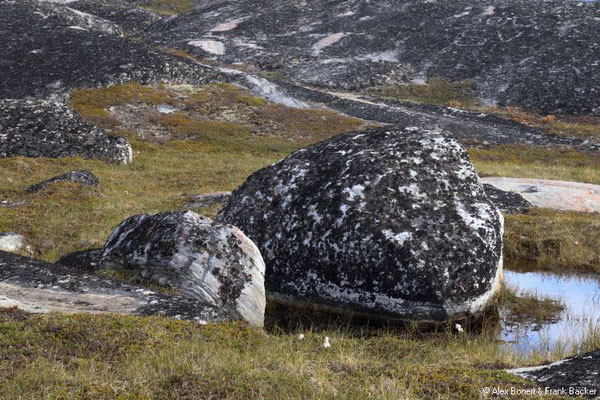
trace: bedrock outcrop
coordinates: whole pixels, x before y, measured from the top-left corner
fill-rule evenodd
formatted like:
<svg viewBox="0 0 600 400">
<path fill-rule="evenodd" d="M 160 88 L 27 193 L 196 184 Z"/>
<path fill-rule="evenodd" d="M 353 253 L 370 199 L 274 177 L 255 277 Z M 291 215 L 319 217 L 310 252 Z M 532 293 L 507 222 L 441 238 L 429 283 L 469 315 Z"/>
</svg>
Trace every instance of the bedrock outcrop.
<svg viewBox="0 0 600 400">
<path fill-rule="evenodd" d="M 72 313 L 78 312 L 132 314 L 145 316 L 150 315 L 159 315 L 205 323 L 236 320 L 237 316 L 228 314 L 224 309 L 179 294 L 168 294 L 137 285 L 129 284 L 119 280 L 102 277 L 62 265 L 49 263 L 0 251 L 0 307 L 17 307 L 28 312 L 45 313 L 54 311 Z"/>
<path fill-rule="evenodd" d="M 432 77 L 441 77 L 450 81 L 470 80 L 475 84 L 481 100 L 489 104 L 521 106 L 549 114 L 563 113 L 600 115 L 600 71 L 598 67 L 600 47 L 596 37 L 600 27 L 600 3 L 558 0 L 507 1 L 463 0 L 449 2 L 424 0 L 411 1 L 317 0 L 296 1 L 288 0 L 265 0 L 257 8 L 254 0 L 207 2 L 192 12 L 158 22 L 149 28 L 146 38 L 152 43 L 183 49 L 227 63 L 243 62 L 263 71 L 276 71 L 280 75 L 302 83 L 338 89 L 357 89 L 406 81 L 423 82 Z"/>
<path fill-rule="evenodd" d="M 216 220 L 238 226 L 258 245 L 266 263 L 266 288 L 274 297 L 299 302 L 316 303 L 335 310 L 354 310 L 377 318 L 439 321 L 480 312 L 498 287 L 502 268 L 502 216 L 488 198 L 465 151 L 458 142 L 441 132 L 409 128 L 380 128 L 339 136 L 297 151 L 286 158 L 253 174 L 243 185 L 235 190 Z"/>
<path fill-rule="evenodd" d="M 559 361 L 551 364 L 533 367 L 526 367 L 507 371 L 520 376 L 537 382 L 546 390 L 553 390 L 555 394 L 574 397 L 600 398 L 600 349 L 589 353 L 582 354 Z"/>
<path fill-rule="evenodd" d="M 25 0 L 0 0 L 0 69 L 0 98 L 43 98 L 67 94 L 72 88 L 87 87 L 99 87 L 133 81 L 143 84 L 164 82 L 201 84 L 213 81 L 222 74 L 210 67 L 202 66 L 185 59 L 174 57 L 146 44 L 122 36 L 118 24 L 70 7 L 73 3 L 63 4 Z"/>
<path fill-rule="evenodd" d="M 138 272 L 142 277 L 160 285 L 170 287 L 180 291 L 190 297 L 226 310 L 229 314 L 236 315 L 253 325 L 262 326 L 264 322 L 265 298 L 264 279 L 265 265 L 257 246 L 237 228 L 233 226 L 214 222 L 191 211 L 181 212 L 164 212 L 152 215 L 138 215 L 127 219 L 118 226 L 105 244 L 100 263 L 100 268 L 123 269 Z"/>
<path fill-rule="evenodd" d="M 67 105 L 63 103 L 46 100 L 0 100 L 0 158 L 18 156 L 35 158 L 40 157 L 58 158 L 79 156 L 90 159 L 98 159 L 115 163 L 126 164 L 132 162 L 132 151 L 129 142 L 123 137 L 109 135 L 101 128 L 88 124 Z"/>
</svg>

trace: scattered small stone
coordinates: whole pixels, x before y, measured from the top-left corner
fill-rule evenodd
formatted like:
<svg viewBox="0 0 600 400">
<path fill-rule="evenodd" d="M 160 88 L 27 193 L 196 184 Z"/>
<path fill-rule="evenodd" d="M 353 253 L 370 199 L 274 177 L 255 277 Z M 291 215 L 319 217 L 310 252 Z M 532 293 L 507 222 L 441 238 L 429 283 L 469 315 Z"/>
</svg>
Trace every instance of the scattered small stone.
<svg viewBox="0 0 600 400">
<path fill-rule="evenodd" d="M 166 114 L 170 114 L 180 110 L 177 108 L 167 104 L 160 104 L 158 105 L 157 106 L 157 110 L 159 113 Z"/>
<path fill-rule="evenodd" d="M 22 235 L 10 232 L 4 232 L 0 234 L 0 251 L 4 251 L 14 253 L 21 251 L 24 247 L 25 238 Z"/>
<path fill-rule="evenodd" d="M 98 178 L 92 173 L 86 170 L 76 170 L 49 179 L 31 186 L 27 190 L 27 192 L 36 192 L 44 189 L 54 183 L 62 181 L 69 182 L 80 183 L 87 186 L 98 186 L 99 182 Z"/>
<path fill-rule="evenodd" d="M 141 277 L 162 286 L 172 287 L 188 296 L 227 310 L 228 315 L 236 315 L 253 325 L 260 326 L 264 324 L 265 297 L 264 280 L 265 265 L 258 248 L 240 230 L 233 226 L 214 222 L 191 211 L 165 212 L 152 215 L 139 215 L 128 218 L 117 227 L 105 244 L 100 264 L 101 268 L 132 270 L 139 273 Z"/>
<path fill-rule="evenodd" d="M 27 202 L 25 201 L 16 201 L 4 200 L 0 200 L 0 207 L 11 208 L 13 208 L 23 206 L 27 204 Z"/>
</svg>

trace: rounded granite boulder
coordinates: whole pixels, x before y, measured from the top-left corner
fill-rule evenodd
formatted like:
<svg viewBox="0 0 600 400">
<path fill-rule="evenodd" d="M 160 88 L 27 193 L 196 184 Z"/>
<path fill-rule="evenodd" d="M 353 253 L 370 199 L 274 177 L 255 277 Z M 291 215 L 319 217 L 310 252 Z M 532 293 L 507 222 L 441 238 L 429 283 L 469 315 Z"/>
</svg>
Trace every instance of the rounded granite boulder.
<svg viewBox="0 0 600 400">
<path fill-rule="evenodd" d="M 477 313 L 483 309 L 499 286 L 502 268 L 503 217 L 487 197 L 467 154 L 457 141 L 438 131 L 429 131 L 411 128 L 380 128 L 339 136 L 297 151 L 286 158 L 253 174 L 242 186 L 235 190 L 216 220 L 239 226 L 259 247 L 267 265 L 265 285 L 274 298 L 321 305 L 332 310 L 351 310 L 384 319 L 440 321 Z"/>
<path fill-rule="evenodd" d="M 139 273 L 141 277 L 162 286 L 170 287 L 181 292 L 185 295 L 216 307 L 229 315 L 234 315 L 256 326 L 262 326 L 264 322 L 264 314 L 266 302 L 264 284 L 265 264 L 257 247 L 237 228 L 233 226 L 214 222 L 191 211 L 165 212 L 152 215 L 139 215 L 128 218 L 117 227 L 104 246 L 99 265 L 100 269 L 132 270 Z"/>
</svg>

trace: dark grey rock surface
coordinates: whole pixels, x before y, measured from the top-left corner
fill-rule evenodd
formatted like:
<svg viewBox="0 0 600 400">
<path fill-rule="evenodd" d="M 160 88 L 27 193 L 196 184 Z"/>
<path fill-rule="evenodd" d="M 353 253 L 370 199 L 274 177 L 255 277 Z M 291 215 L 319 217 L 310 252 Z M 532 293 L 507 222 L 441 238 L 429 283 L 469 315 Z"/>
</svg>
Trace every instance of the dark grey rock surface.
<svg viewBox="0 0 600 400">
<path fill-rule="evenodd" d="M 100 17 L 116 24 L 127 34 L 132 35 L 142 31 L 162 18 L 158 14 L 137 6 L 135 1 L 115 0 L 78 0 L 74 2 L 68 3 L 68 7 L 82 12 Z"/>
<path fill-rule="evenodd" d="M 92 173 L 86 170 L 78 170 L 72 171 L 51 178 L 33 185 L 27 188 L 27 192 L 36 192 L 44 189 L 54 183 L 63 181 L 64 182 L 70 182 L 79 183 L 83 185 L 90 186 L 98 186 L 99 182 L 98 178 Z"/>
<path fill-rule="evenodd" d="M 79 156 L 90 159 L 98 159 L 116 163 L 126 164 L 132 161 L 132 151 L 129 143 L 125 138 L 109 135 L 101 128 L 88 124 L 65 104 L 46 100 L 0 100 L 0 158 L 15 156 L 32 157 L 32 158 L 43 157 L 57 158 Z"/>
<path fill-rule="evenodd" d="M 266 302 L 264 284 L 265 265 L 258 248 L 238 229 L 233 226 L 214 222 L 191 211 L 165 212 L 152 215 L 139 215 L 128 218 L 117 227 L 105 244 L 99 268 L 122 269 L 137 271 L 144 278 L 162 286 L 166 286 L 179 290 L 188 296 L 227 310 L 229 314 L 236 315 L 254 325 L 262 326 L 264 322 L 264 313 Z"/>
<path fill-rule="evenodd" d="M 188 297 L 179 295 L 169 295 L 139 286 L 125 283 L 118 280 L 105 278 L 86 273 L 80 270 L 57 264 L 52 264 L 0 251 L 0 301 L 14 301 L 28 311 L 46 312 L 56 310 L 64 310 L 72 312 L 113 312 L 140 315 L 160 315 L 205 323 L 229 320 L 236 320 L 235 316 L 227 314 L 224 310 Z"/>
<path fill-rule="evenodd" d="M 204 66 L 160 52 L 152 46 L 137 42 L 112 31 L 73 20 L 74 10 L 66 5 L 28 0 L 0 0 L 0 75 L 0 98 L 26 98 L 32 96 L 44 98 L 53 95 L 66 94 L 71 88 L 86 87 L 97 87 L 134 81 L 142 84 L 164 82 L 203 84 L 221 76 L 214 68 Z M 119 28 L 116 24 L 94 16 L 94 21 L 102 20 L 104 24 Z"/>
<path fill-rule="evenodd" d="M 545 366 L 517 369 L 508 371 L 520 376 L 538 382 L 542 387 L 556 390 L 556 394 L 577 397 L 600 398 L 600 349 L 592 352 L 573 357 Z"/>
<path fill-rule="evenodd" d="M 93 273 L 99 269 L 99 264 L 103 249 L 90 249 L 92 250 L 87 250 L 75 252 L 64 256 L 59 259 L 56 263 L 85 272 L 89 273 Z"/>
<path fill-rule="evenodd" d="M 453 139 L 437 131 L 427 131 L 414 128 L 378 128 L 359 133 L 342 135 L 295 152 L 283 160 L 255 173 L 237 189 L 216 220 L 239 226 L 259 247 L 267 265 L 266 288 L 274 296 L 301 302 L 312 302 L 340 310 L 352 310 L 383 318 L 442 320 L 481 311 L 497 288 L 502 267 L 502 217 L 486 195 L 464 149 Z"/>
<path fill-rule="evenodd" d="M 521 213 L 528 208 L 533 207 L 531 203 L 518 193 L 510 192 L 501 190 L 490 184 L 482 184 L 487 195 L 497 208 L 506 213 Z"/>
<path fill-rule="evenodd" d="M 449 2 L 422 0 L 415 1 L 311 0 L 302 1 L 282 0 L 265 0 L 257 8 L 255 0 L 208 2 L 195 11 L 161 21 L 150 28 L 146 38 L 153 43 L 180 48 L 227 63 L 241 62 L 254 65 L 259 70 L 276 71 L 293 80 L 324 87 L 354 89 L 407 80 L 420 82 L 438 76 L 451 81 L 470 80 L 474 82 L 482 100 L 488 104 L 514 105 L 533 109 L 543 113 L 600 114 L 600 69 L 597 64 L 600 51 L 597 33 L 600 29 L 600 3 L 558 0 L 511 0 L 507 1 L 461 0 Z"/>
</svg>

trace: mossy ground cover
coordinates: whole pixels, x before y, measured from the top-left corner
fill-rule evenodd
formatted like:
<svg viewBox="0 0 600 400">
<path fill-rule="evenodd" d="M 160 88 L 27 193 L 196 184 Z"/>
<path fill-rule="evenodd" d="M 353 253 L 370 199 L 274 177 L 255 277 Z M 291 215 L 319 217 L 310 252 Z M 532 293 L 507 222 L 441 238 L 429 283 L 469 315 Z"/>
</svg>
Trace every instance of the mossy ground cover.
<svg viewBox="0 0 600 400">
<path fill-rule="evenodd" d="M 315 328 L 307 327 L 290 333 L 272 325 L 266 331 L 249 328 L 242 324 L 220 324 L 208 326 L 160 318 L 141 318 L 128 316 L 66 315 L 55 314 L 35 316 L 12 310 L 0 310 L 0 398 L 103 398 L 156 399 L 191 398 L 248 399 L 272 398 L 285 399 L 370 398 L 385 399 L 416 398 L 431 399 L 482 398 L 482 388 L 491 386 L 527 388 L 532 385 L 502 370 L 523 361 L 500 350 L 493 339 L 484 335 L 458 334 L 447 332 L 420 333 L 407 330 L 398 331 L 391 328 L 353 328 L 337 324 Z M 322 347 L 324 336 L 330 337 L 331 349 Z M 305 334 L 303 341 L 298 338 L 299 332 Z"/>
<path fill-rule="evenodd" d="M 191 10 L 194 4 L 194 0 L 143 0 L 138 2 L 138 5 L 143 8 L 145 8 L 158 14 L 165 16 L 169 16 L 186 12 Z"/>
</svg>

